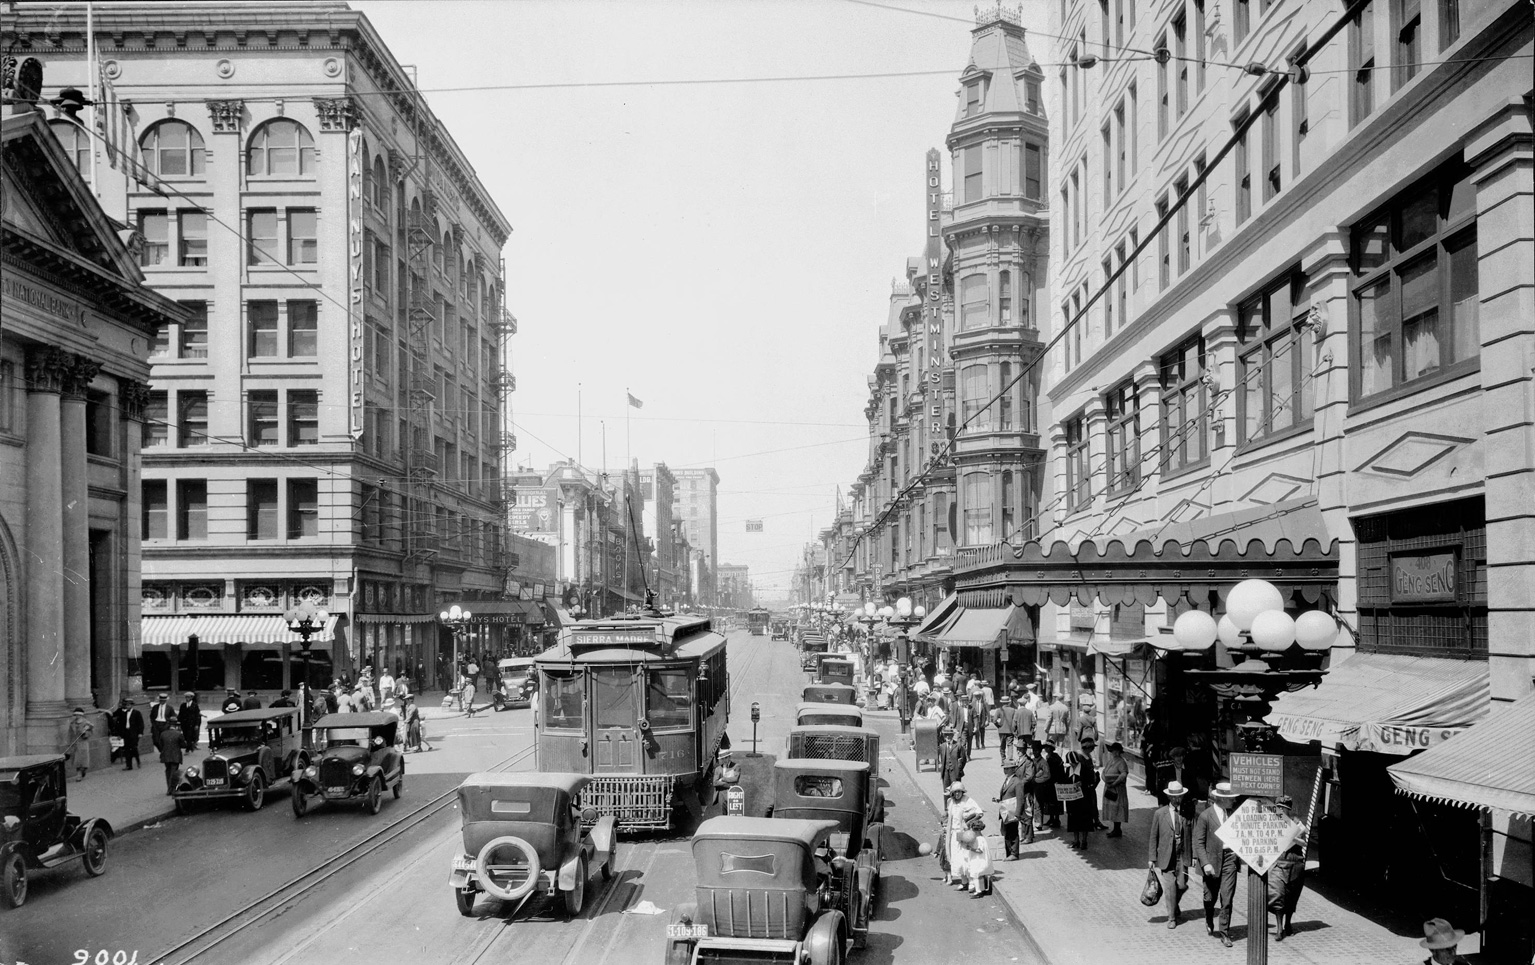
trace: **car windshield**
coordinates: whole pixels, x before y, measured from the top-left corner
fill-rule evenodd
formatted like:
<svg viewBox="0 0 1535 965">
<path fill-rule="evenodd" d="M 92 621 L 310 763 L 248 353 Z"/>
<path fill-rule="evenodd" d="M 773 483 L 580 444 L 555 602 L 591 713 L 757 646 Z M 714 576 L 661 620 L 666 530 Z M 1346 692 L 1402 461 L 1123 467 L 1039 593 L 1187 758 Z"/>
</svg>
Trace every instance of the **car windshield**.
<svg viewBox="0 0 1535 965">
<path fill-rule="evenodd" d="M 370 736 L 369 729 L 365 727 L 340 727 L 327 729 L 325 733 L 327 743 L 331 745 L 342 744 L 357 744 L 366 743 Z"/>
</svg>

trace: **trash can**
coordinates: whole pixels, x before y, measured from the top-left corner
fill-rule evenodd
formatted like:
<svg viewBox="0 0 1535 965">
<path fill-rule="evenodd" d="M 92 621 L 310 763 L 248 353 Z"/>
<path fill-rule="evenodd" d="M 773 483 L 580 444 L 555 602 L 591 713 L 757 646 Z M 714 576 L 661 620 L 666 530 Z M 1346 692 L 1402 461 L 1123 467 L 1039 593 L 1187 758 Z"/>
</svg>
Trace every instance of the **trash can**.
<svg viewBox="0 0 1535 965">
<path fill-rule="evenodd" d="M 931 769 L 937 770 L 939 739 L 938 741 L 939 721 L 926 719 L 919 719 L 913 722 L 915 755 L 918 769 L 922 771 L 924 763 L 931 764 Z"/>
</svg>

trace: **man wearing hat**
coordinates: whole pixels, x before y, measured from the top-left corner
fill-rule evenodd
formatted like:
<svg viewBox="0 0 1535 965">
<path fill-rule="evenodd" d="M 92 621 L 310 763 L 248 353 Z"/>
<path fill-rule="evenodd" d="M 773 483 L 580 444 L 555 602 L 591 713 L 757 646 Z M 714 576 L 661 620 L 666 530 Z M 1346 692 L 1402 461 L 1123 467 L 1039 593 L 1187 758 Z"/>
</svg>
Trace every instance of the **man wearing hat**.
<svg viewBox="0 0 1535 965">
<path fill-rule="evenodd" d="M 1229 817 L 1237 800 L 1230 782 L 1220 782 L 1211 790 L 1209 807 L 1202 812 L 1194 822 L 1193 843 L 1195 862 L 1202 871 L 1205 916 L 1208 934 L 1217 936 L 1224 946 L 1231 947 L 1229 927 L 1239 868 L 1239 859 L 1216 833 Z"/>
<path fill-rule="evenodd" d="M 1150 832 L 1148 836 L 1148 866 L 1161 874 L 1168 929 L 1175 928 L 1179 922 L 1179 901 L 1188 881 L 1188 865 L 1192 847 L 1191 822 L 1182 814 L 1181 805 L 1187 790 L 1180 782 L 1169 782 L 1162 792 L 1168 803 L 1156 809 L 1152 816 Z"/>
<path fill-rule="evenodd" d="M 156 702 L 150 706 L 149 717 L 151 740 L 158 746 L 159 734 L 172 720 L 176 719 L 176 709 L 169 704 L 168 700 L 169 696 L 168 692 L 163 692 L 158 695 Z"/>
<path fill-rule="evenodd" d="M 941 744 L 939 748 L 937 765 L 940 778 L 945 789 L 960 780 L 965 768 L 965 760 L 963 750 L 952 728 L 945 726 L 940 731 Z"/>
<path fill-rule="evenodd" d="M 221 713 L 227 714 L 237 712 L 242 709 L 242 700 L 237 690 L 232 688 L 227 691 L 226 697 L 221 704 Z"/>
<path fill-rule="evenodd" d="M 1012 743 L 1014 739 L 1017 710 L 1013 696 L 1003 692 L 1000 704 L 995 710 L 995 714 L 999 751 L 999 759 L 1005 764 L 1012 755 Z"/>
<path fill-rule="evenodd" d="M 183 703 L 177 710 L 177 718 L 189 749 L 196 749 L 202 721 L 202 713 L 195 692 L 188 691 L 183 694 Z"/>
<path fill-rule="evenodd" d="M 1465 932 L 1454 928 L 1447 920 L 1435 918 L 1424 923 L 1425 938 L 1419 941 L 1420 946 L 1430 950 L 1430 956 L 1424 960 L 1424 965 L 1468 965 L 1467 960 L 1456 953 L 1457 946 L 1465 937 Z"/>
<path fill-rule="evenodd" d="M 1276 916 L 1275 941 L 1281 941 L 1293 932 L 1291 922 L 1304 883 L 1305 861 L 1308 839 L 1308 832 L 1304 829 L 1289 848 L 1278 857 L 1268 873 L 1270 897 L 1267 910 Z M 1293 798 L 1289 795 L 1280 795 L 1274 803 L 1284 810 L 1293 818 Z"/>
<path fill-rule="evenodd" d="M 1018 774 L 1019 759 L 1003 757 L 1002 766 L 1005 777 L 995 800 L 999 805 L 999 822 L 1003 831 L 1005 860 L 1016 861 L 1019 856 L 1019 833 L 1021 824 L 1031 820 L 1026 803 L 1027 791 Z"/>
<path fill-rule="evenodd" d="M 247 691 L 246 696 L 242 702 L 241 709 L 248 710 L 261 709 L 263 705 L 260 697 L 257 691 L 253 689 Z"/>
</svg>

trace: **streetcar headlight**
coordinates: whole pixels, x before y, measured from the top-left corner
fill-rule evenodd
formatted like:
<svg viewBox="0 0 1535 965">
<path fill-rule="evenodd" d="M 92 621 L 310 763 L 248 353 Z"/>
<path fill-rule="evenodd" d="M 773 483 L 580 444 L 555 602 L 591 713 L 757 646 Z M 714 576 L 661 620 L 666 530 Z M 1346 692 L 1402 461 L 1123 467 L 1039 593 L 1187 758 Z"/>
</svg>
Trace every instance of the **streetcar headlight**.
<svg viewBox="0 0 1535 965">
<path fill-rule="evenodd" d="M 365 766 L 360 763 L 353 766 L 352 770 L 353 776 L 360 776 L 364 774 L 365 770 Z"/>
</svg>

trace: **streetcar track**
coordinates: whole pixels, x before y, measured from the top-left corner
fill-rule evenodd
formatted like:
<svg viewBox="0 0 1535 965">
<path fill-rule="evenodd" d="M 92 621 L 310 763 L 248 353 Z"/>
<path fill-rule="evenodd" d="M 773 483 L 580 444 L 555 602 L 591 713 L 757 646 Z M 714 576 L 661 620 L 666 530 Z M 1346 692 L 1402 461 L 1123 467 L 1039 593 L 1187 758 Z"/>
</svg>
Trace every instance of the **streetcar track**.
<svg viewBox="0 0 1535 965">
<path fill-rule="evenodd" d="M 262 921 L 281 914 L 296 900 L 365 857 L 376 854 L 378 846 L 397 839 L 446 808 L 458 792 L 455 786 L 372 833 L 217 922 L 202 929 L 150 960 L 163 965 L 185 965 L 196 960 Z M 500 761 L 485 770 L 503 770 L 533 754 L 535 748 L 529 747 Z M 226 928 L 225 932 L 214 937 L 206 944 L 173 963 L 171 958 Z"/>
</svg>

